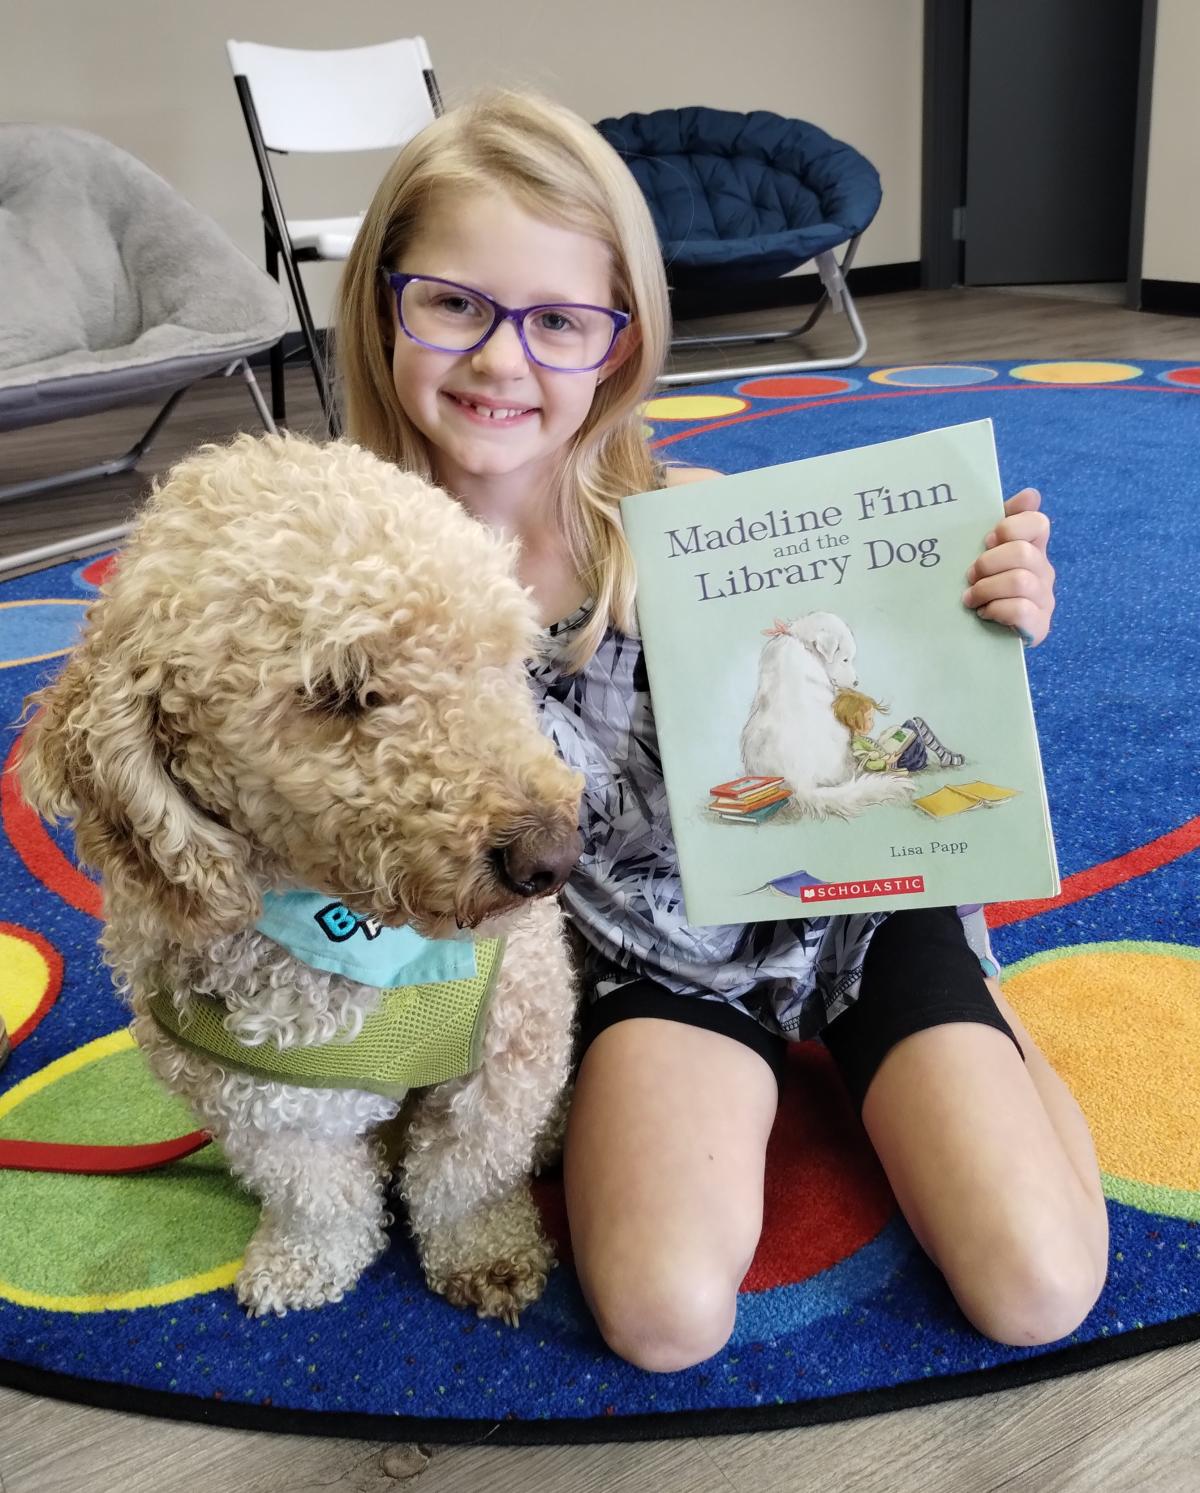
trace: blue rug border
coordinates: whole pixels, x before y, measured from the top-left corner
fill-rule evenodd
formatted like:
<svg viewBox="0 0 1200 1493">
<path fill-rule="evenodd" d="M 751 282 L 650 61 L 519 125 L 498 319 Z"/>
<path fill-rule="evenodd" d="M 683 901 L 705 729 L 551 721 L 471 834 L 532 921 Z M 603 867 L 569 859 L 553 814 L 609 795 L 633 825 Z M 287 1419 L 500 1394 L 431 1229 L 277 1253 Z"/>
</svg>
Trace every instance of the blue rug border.
<svg viewBox="0 0 1200 1493">
<path fill-rule="evenodd" d="M 65 1375 L 0 1358 L 0 1386 L 38 1396 L 121 1413 L 276 1434 L 337 1437 L 380 1442 L 412 1442 L 448 1446 L 491 1444 L 499 1446 L 572 1445 L 671 1440 L 785 1430 L 833 1423 L 968 1398 L 1078 1373 L 1200 1339 L 1200 1312 L 1161 1323 L 982 1370 L 924 1378 L 897 1385 L 819 1399 L 751 1407 L 723 1407 L 645 1415 L 528 1420 L 440 1419 L 248 1405 Z"/>
</svg>

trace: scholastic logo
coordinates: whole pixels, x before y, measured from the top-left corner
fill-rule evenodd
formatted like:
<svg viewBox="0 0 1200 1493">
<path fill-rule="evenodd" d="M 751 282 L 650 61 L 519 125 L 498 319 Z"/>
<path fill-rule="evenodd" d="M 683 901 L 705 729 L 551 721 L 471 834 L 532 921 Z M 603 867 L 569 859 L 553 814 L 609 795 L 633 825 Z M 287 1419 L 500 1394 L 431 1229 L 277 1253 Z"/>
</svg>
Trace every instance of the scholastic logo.
<svg viewBox="0 0 1200 1493">
<path fill-rule="evenodd" d="M 904 877 L 820 884 L 800 888 L 801 901 L 813 902 L 893 895 L 923 893 L 925 889 L 923 876 Z"/>
</svg>

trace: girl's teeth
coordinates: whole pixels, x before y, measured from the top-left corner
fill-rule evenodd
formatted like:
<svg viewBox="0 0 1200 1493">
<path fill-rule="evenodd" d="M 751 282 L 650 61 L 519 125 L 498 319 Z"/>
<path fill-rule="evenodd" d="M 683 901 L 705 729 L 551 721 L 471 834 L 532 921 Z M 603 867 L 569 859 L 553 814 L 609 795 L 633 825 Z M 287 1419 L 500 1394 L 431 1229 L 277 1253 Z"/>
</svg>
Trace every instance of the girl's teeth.
<svg viewBox="0 0 1200 1493">
<path fill-rule="evenodd" d="M 475 404 L 466 400 L 461 402 L 476 413 L 490 419 L 507 419 L 525 413 L 524 409 L 506 408 L 495 408 Z"/>
</svg>

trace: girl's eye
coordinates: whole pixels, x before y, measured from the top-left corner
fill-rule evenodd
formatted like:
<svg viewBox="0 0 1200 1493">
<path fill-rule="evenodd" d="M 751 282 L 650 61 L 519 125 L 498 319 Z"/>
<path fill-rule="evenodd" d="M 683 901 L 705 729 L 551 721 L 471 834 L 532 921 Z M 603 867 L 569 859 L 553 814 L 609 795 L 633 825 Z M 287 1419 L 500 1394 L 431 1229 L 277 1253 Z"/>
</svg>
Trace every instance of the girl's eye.
<svg viewBox="0 0 1200 1493">
<path fill-rule="evenodd" d="M 480 309 L 476 303 L 465 296 L 448 294 L 438 298 L 434 303 L 435 309 L 456 316 L 467 316 L 478 313 Z"/>
<path fill-rule="evenodd" d="M 558 308 L 548 308 L 538 313 L 536 320 L 538 330 L 551 333 L 559 333 L 574 332 L 578 330 L 578 322 L 566 312 Z"/>
</svg>

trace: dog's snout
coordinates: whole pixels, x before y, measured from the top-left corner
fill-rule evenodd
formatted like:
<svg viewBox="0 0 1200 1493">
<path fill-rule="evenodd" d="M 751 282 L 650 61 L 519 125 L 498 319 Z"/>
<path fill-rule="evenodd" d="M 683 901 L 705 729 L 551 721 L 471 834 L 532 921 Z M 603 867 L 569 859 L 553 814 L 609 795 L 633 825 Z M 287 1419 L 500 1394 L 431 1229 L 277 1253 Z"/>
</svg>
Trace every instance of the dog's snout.
<svg viewBox="0 0 1200 1493">
<path fill-rule="evenodd" d="M 522 836 L 508 845 L 494 849 L 491 856 L 498 878 L 507 889 L 527 898 L 535 898 L 557 890 L 566 882 L 581 853 L 582 844 L 578 829 L 572 828 L 567 833 L 541 831 Z"/>
</svg>

